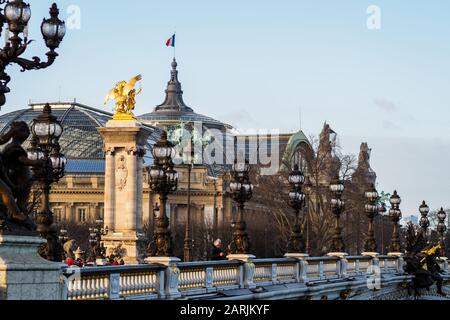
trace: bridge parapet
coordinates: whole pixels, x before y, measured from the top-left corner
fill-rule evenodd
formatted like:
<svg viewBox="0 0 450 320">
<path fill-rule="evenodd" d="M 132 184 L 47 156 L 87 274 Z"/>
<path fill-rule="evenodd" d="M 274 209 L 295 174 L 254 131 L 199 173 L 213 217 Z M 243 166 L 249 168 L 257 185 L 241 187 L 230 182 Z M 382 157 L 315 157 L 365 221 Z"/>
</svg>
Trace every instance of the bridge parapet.
<svg viewBox="0 0 450 320">
<path fill-rule="evenodd" d="M 133 265 L 109 267 L 65 268 L 62 273 L 66 300 L 128 300 L 185 299 L 214 298 L 222 294 L 246 290 L 249 300 L 260 288 L 275 287 L 289 287 L 289 294 L 298 298 L 325 295 L 336 293 L 338 299 L 349 287 L 367 290 L 368 282 L 372 278 L 378 277 L 395 285 L 410 281 L 410 277 L 403 272 L 403 258 L 398 256 L 380 256 L 376 258 L 359 256 L 340 257 L 319 257 L 268 259 L 255 259 L 247 262 L 234 260 L 227 261 L 176 263 L 170 266 L 156 265 Z M 440 261 L 442 268 L 448 276 L 448 262 Z M 241 295 L 234 298 L 246 298 Z M 259 294 L 264 299 L 264 294 Z"/>
</svg>

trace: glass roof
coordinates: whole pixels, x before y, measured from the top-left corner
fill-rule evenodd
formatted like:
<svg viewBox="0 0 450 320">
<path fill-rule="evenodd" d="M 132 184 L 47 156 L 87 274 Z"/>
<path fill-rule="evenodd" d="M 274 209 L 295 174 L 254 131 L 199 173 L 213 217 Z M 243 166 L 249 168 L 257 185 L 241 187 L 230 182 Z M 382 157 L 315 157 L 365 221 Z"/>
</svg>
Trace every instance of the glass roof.
<svg viewBox="0 0 450 320">
<path fill-rule="evenodd" d="M 60 143 L 62 151 L 68 159 L 104 159 L 103 146 L 103 140 L 97 129 L 99 127 L 104 127 L 111 118 L 112 114 L 76 103 L 52 104 L 52 113 L 62 123 L 64 131 L 60 139 Z M 43 105 L 32 105 L 32 108 L 23 110 L 16 111 L 0 116 L 0 134 L 4 134 L 7 130 L 10 124 L 15 121 L 24 121 L 31 125 L 32 121 L 41 113 Z M 145 126 L 146 129 L 153 131 L 146 145 L 147 153 L 145 157 L 146 164 L 151 163 L 151 147 L 159 137 L 159 130 L 150 126 Z M 29 140 L 24 145 L 26 149 L 29 145 Z"/>
</svg>

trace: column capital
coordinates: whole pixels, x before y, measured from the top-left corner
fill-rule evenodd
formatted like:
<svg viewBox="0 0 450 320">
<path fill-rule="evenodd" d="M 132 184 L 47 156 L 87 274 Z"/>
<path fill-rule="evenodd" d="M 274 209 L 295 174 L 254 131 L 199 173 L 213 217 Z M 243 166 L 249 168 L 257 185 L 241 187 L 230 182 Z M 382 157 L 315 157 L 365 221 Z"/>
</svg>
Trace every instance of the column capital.
<svg viewBox="0 0 450 320">
<path fill-rule="evenodd" d="M 106 148 L 105 147 L 104 151 L 107 157 L 108 156 L 114 156 L 116 151 L 115 149 L 117 148 L 110 146 Z"/>
<path fill-rule="evenodd" d="M 132 155 L 134 156 L 138 154 L 138 150 L 139 151 L 137 146 L 130 146 L 132 147 L 128 147 L 127 146 L 126 151 L 128 155 Z"/>
</svg>

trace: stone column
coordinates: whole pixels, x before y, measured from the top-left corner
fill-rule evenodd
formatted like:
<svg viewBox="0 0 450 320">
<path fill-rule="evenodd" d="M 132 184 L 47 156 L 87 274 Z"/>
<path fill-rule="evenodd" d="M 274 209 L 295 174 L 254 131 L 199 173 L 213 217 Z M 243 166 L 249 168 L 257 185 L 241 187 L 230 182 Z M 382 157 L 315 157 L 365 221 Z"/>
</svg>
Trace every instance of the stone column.
<svg viewBox="0 0 450 320">
<path fill-rule="evenodd" d="M 138 194 L 137 192 L 137 196 L 136 221 L 136 229 L 138 230 L 142 230 L 143 224 L 143 186 L 144 180 L 143 182 L 144 168 L 144 162 L 143 158 L 145 154 L 144 150 L 142 148 L 137 156 L 137 164 L 136 162 L 137 168 L 136 166 L 137 174 L 137 185 L 142 186 L 141 190 Z"/>
<path fill-rule="evenodd" d="M 107 153 L 105 168 L 105 226 L 108 226 L 108 234 L 102 238 L 109 255 L 115 247 L 121 245 L 125 252 L 124 261 L 129 264 L 142 263 L 145 255 L 144 238 L 142 230 L 143 157 L 145 153 L 144 147 L 150 132 L 144 129 L 138 121 L 113 121 L 108 122 L 105 128 L 97 128 L 104 140 L 105 149 Z"/>
<path fill-rule="evenodd" d="M 115 224 L 114 216 L 115 216 L 114 208 L 115 208 L 114 201 L 115 203 L 115 170 L 110 169 L 115 167 L 115 152 L 113 147 L 109 147 L 111 148 L 106 149 L 105 168 L 105 178 L 104 211 L 104 226 L 111 230 L 114 230 Z"/>
</svg>

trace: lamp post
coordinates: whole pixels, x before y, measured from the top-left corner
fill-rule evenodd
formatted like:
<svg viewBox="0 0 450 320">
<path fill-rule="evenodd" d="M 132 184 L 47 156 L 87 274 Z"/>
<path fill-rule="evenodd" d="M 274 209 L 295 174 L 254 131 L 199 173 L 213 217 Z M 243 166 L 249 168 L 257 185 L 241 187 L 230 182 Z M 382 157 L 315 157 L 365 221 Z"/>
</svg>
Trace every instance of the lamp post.
<svg viewBox="0 0 450 320">
<path fill-rule="evenodd" d="M 429 211 L 430 211 L 429 207 L 424 200 L 423 202 L 419 208 L 419 209 L 421 216 L 419 223 L 420 226 L 422 231 L 423 237 L 426 242 L 428 242 L 428 228 L 430 224 L 428 217 Z"/>
<path fill-rule="evenodd" d="M 191 175 L 194 164 L 194 160 L 195 152 L 193 144 L 193 138 L 191 135 L 190 145 L 190 149 L 187 154 L 184 154 L 185 157 L 184 162 L 187 163 L 188 177 L 187 205 L 187 213 L 185 229 L 184 250 L 184 261 L 189 263 L 192 259 L 192 249 L 193 241 L 191 237 L 191 228 L 190 230 L 191 222 Z"/>
<path fill-rule="evenodd" d="M 288 247 L 288 253 L 302 253 L 306 250 L 305 246 L 305 242 L 301 231 L 300 220 L 299 215 L 304 206 L 306 197 L 302 190 L 303 185 L 305 180 L 303 173 L 299 170 L 299 166 L 295 164 L 293 171 L 289 175 L 288 180 L 291 186 L 291 191 L 289 194 L 289 204 L 295 211 L 295 221 L 292 232 L 289 242 Z"/>
<path fill-rule="evenodd" d="M 42 237 L 47 240 L 47 245 L 39 252 L 47 259 L 53 261 L 61 261 L 62 252 L 62 248 L 58 238 L 56 226 L 54 224 L 53 214 L 50 208 L 49 195 L 52 183 L 56 183 L 63 177 L 66 163 L 66 159 L 60 150 L 59 139 L 63 132 L 62 126 L 55 116 L 51 115 L 51 105 L 47 104 L 43 107 L 43 111 L 33 122 L 31 126 L 32 136 L 31 146 L 28 150 L 28 158 L 32 160 L 42 160 L 47 164 L 44 166 L 32 168 L 33 176 L 33 180 L 40 182 L 43 195 L 42 207 L 36 216 L 37 230 Z"/>
<path fill-rule="evenodd" d="M 345 246 L 342 235 L 342 229 L 340 225 L 340 217 L 342 213 L 345 208 L 345 204 L 342 200 L 342 196 L 345 189 L 344 182 L 340 180 L 339 175 L 336 175 L 330 186 L 330 190 L 332 195 L 331 204 L 331 210 L 335 217 L 335 224 L 334 231 L 331 248 L 332 254 L 337 253 L 345 253 Z"/>
<path fill-rule="evenodd" d="M 446 258 L 447 255 L 445 245 L 445 234 L 447 230 L 447 227 L 445 221 L 447 216 L 446 213 L 442 207 L 438 213 L 438 220 L 439 220 L 437 228 L 440 238 L 440 246 L 441 244 L 440 256 Z"/>
<path fill-rule="evenodd" d="M 11 64 L 18 64 L 22 69 L 22 71 L 43 69 L 52 65 L 56 59 L 58 55 L 55 50 L 58 48 L 66 33 L 66 27 L 64 22 L 59 19 L 59 9 L 55 3 L 50 7 L 50 19 L 44 19 L 41 25 L 41 32 L 45 42 L 46 47 L 51 50 L 46 53 L 47 61 L 41 61 L 39 57 L 34 57 L 30 60 L 20 57 L 25 52 L 32 41 L 28 39 L 28 26 L 31 16 L 31 12 L 30 5 L 20 0 L 1 0 L 0 4 L 6 3 L 4 9 L 0 9 L 0 35 L 6 25 L 9 33 L 4 47 L 0 51 L 0 107 L 6 103 L 6 99 L 5 94 L 10 92 L 8 85 L 11 79 L 9 75 L 5 72 L 6 67 Z"/>
<path fill-rule="evenodd" d="M 155 230 L 152 242 L 149 247 L 149 254 L 153 257 L 169 257 L 173 255 L 173 243 L 171 235 L 169 220 L 166 213 L 166 206 L 168 195 L 176 191 L 178 186 L 178 174 L 174 169 L 173 159 L 175 155 L 174 145 L 167 140 L 167 132 L 163 131 L 160 140 L 153 146 L 153 152 L 154 164 L 150 170 L 150 186 L 152 191 L 159 194 L 160 202 L 160 209 L 156 218 Z"/>
<path fill-rule="evenodd" d="M 244 219 L 244 211 L 245 203 L 251 199 L 253 192 L 253 186 L 249 178 L 250 168 L 249 161 L 245 159 L 245 162 L 239 162 L 235 160 L 232 171 L 232 180 L 230 184 L 230 188 L 233 199 L 238 205 L 238 215 L 234 226 L 233 237 L 230 246 L 230 253 L 234 255 L 249 254 L 250 245 L 248 235 L 246 229 L 246 223 Z"/>
<path fill-rule="evenodd" d="M 400 209 L 401 198 L 395 190 L 390 199 L 391 209 L 389 210 L 389 214 L 393 223 L 393 231 L 390 249 L 391 253 L 397 253 L 397 254 L 402 252 L 402 248 L 400 238 L 399 229 L 399 222 L 402 217 L 402 213 Z"/>
<path fill-rule="evenodd" d="M 92 255 L 91 257 L 93 262 L 94 262 L 98 259 L 102 260 L 106 258 L 106 249 L 103 245 L 101 241 L 102 236 L 108 234 L 108 227 L 104 228 L 103 226 L 104 224 L 103 220 L 96 220 L 95 224 L 96 224 L 94 228 L 89 228 L 90 235 L 89 240 L 89 242 L 91 246 L 92 251 Z"/>
<path fill-rule="evenodd" d="M 378 249 L 377 243 L 375 238 L 374 227 L 374 219 L 377 215 L 379 211 L 379 207 L 377 203 L 379 196 L 377 191 L 374 185 L 371 185 L 370 189 L 365 192 L 365 197 L 367 201 L 365 207 L 365 211 L 369 220 L 367 236 L 365 242 L 364 249 L 366 253 L 376 253 Z"/>
<path fill-rule="evenodd" d="M 382 249 L 381 254 L 384 255 L 386 251 L 385 238 L 385 220 L 388 215 L 387 212 L 387 210 L 384 204 L 382 203 L 378 205 L 378 210 L 381 222 L 381 235 Z"/>
</svg>

